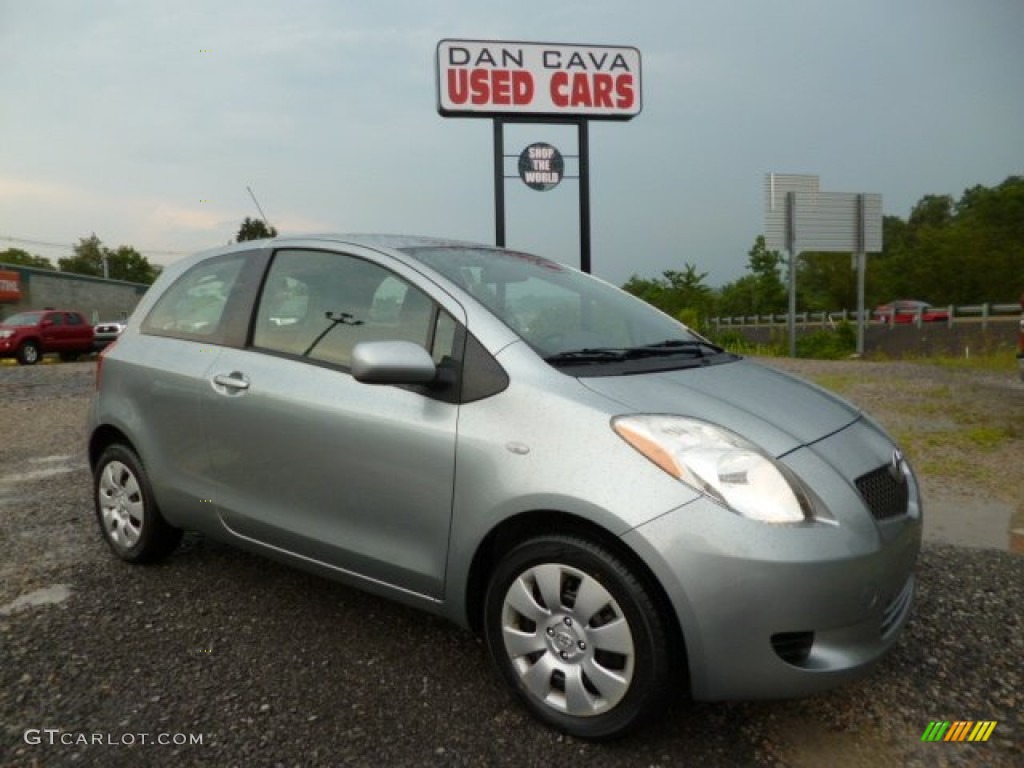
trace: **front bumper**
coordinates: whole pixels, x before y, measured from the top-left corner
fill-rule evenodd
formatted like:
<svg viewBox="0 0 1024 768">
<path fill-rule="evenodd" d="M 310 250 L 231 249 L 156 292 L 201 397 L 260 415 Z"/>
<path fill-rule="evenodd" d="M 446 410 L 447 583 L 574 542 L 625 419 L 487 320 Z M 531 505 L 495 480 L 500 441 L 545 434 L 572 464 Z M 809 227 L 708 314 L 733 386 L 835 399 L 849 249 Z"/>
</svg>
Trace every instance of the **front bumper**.
<svg viewBox="0 0 1024 768">
<path fill-rule="evenodd" d="M 812 487 L 836 522 L 778 526 L 749 521 L 703 497 L 626 534 L 624 540 L 651 565 L 673 603 L 685 641 L 692 696 L 700 700 L 780 698 L 811 694 L 864 675 L 892 646 L 909 617 L 914 588 L 913 569 L 921 545 L 922 517 L 916 482 L 910 474 L 910 499 L 907 514 L 877 521 L 870 515 L 854 485 L 835 471 L 835 458 L 871 428 L 863 425 L 828 439 L 822 450 L 800 449 L 784 459 Z M 872 461 L 863 451 L 854 464 Z M 863 467 L 856 467 L 851 477 L 862 475 Z"/>
</svg>

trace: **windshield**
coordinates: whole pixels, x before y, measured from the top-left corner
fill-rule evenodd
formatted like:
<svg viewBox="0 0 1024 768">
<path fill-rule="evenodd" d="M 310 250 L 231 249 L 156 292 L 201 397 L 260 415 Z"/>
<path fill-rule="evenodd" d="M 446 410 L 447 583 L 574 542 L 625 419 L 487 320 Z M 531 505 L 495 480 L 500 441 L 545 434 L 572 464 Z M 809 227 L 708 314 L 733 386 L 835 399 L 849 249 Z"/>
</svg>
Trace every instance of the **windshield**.
<svg viewBox="0 0 1024 768">
<path fill-rule="evenodd" d="M 36 312 L 24 312 L 13 315 L 6 319 L 1 321 L 3 325 L 14 326 L 34 326 L 40 323 L 41 314 Z"/>
<path fill-rule="evenodd" d="M 465 289 L 515 331 L 544 358 L 556 365 L 608 364 L 643 357 L 694 356 L 714 355 L 721 351 L 680 323 L 637 298 L 588 275 L 541 257 L 503 250 L 453 246 L 431 247 L 401 249 Z"/>
</svg>

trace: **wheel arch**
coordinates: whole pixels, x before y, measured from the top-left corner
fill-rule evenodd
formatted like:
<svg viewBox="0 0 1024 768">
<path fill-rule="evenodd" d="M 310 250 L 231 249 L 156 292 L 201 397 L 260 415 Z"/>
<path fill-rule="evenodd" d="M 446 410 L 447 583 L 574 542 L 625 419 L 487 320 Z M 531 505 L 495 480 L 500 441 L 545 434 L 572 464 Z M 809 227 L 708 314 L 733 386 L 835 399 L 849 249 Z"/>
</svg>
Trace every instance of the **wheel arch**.
<svg viewBox="0 0 1024 768">
<path fill-rule="evenodd" d="M 30 345 L 35 347 L 35 348 L 40 359 L 47 353 L 44 348 L 41 337 L 35 336 L 25 336 L 20 339 L 14 351 L 19 360 L 23 353 L 22 351 L 25 347 Z"/>
<path fill-rule="evenodd" d="M 550 510 L 533 510 L 505 519 L 487 534 L 477 548 L 469 570 L 465 595 L 465 615 L 471 629 L 479 636 L 483 630 L 483 612 L 485 596 L 492 571 L 503 555 L 521 542 L 534 537 L 549 534 L 574 535 L 591 541 L 604 547 L 628 564 L 632 572 L 643 584 L 663 615 L 670 634 L 672 657 L 677 674 L 686 676 L 689 668 L 684 635 L 672 603 L 659 580 L 638 554 L 619 537 L 593 522 L 565 512 Z"/>
<path fill-rule="evenodd" d="M 138 455 L 138 451 L 124 432 L 112 425 L 102 424 L 95 429 L 90 436 L 88 447 L 88 459 L 91 470 L 95 471 L 96 465 L 105 449 L 114 443 L 122 443 Z"/>
</svg>

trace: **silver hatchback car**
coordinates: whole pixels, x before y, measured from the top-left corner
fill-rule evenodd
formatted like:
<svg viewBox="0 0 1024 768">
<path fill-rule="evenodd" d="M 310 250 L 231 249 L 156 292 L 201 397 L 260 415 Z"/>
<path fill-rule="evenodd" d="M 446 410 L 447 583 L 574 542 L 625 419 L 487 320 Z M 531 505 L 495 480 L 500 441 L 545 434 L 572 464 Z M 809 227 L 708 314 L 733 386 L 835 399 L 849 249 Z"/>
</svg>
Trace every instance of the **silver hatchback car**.
<svg viewBox="0 0 1024 768">
<path fill-rule="evenodd" d="M 894 442 L 863 413 L 819 388 L 727 353 L 650 306 L 586 274 L 537 256 L 462 242 L 390 236 L 317 236 L 248 242 L 191 257 L 166 268 L 99 365 L 88 445 L 99 528 L 118 557 L 141 563 L 169 554 L 186 528 L 433 612 L 481 632 L 500 675 L 530 711 L 557 729 L 588 739 L 608 738 L 631 730 L 681 690 L 701 700 L 798 696 L 863 675 L 894 643 L 910 612 L 922 526 L 918 484 Z"/>
</svg>

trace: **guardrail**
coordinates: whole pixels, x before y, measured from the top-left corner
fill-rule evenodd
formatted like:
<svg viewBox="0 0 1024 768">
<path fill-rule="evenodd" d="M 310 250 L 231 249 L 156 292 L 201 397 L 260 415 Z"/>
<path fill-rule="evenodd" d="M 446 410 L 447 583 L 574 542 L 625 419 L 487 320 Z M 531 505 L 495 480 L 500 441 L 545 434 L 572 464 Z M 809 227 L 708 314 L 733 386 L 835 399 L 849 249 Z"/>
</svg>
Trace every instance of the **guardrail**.
<svg viewBox="0 0 1024 768">
<path fill-rule="evenodd" d="M 979 318 L 983 328 L 987 328 L 989 320 L 999 315 L 1021 315 L 1023 305 L 1015 303 L 985 303 L 976 305 L 932 307 L 925 311 L 921 309 L 894 311 L 883 315 L 871 310 L 865 310 L 866 320 L 891 327 L 899 323 L 907 322 L 921 327 L 926 323 L 942 323 L 951 328 L 957 321 Z M 784 325 L 788 322 L 788 314 L 778 314 L 720 317 L 710 317 L 710 323 L 720 330 L 722 326 L 731 327 L 743 326 Z M 830 312 L 821 311 L 796 313 L 795 322 L 803 324 L 819 324 L 823 327 L 830 327 L 842 322 L 858 322 L 858 315 L 856 311 L 843 310 Z M 938 316 L 938 320 L 925 320 L 925 315 Z M 893 322 L 896 315 L 910 319 Z"/>
</svg>

